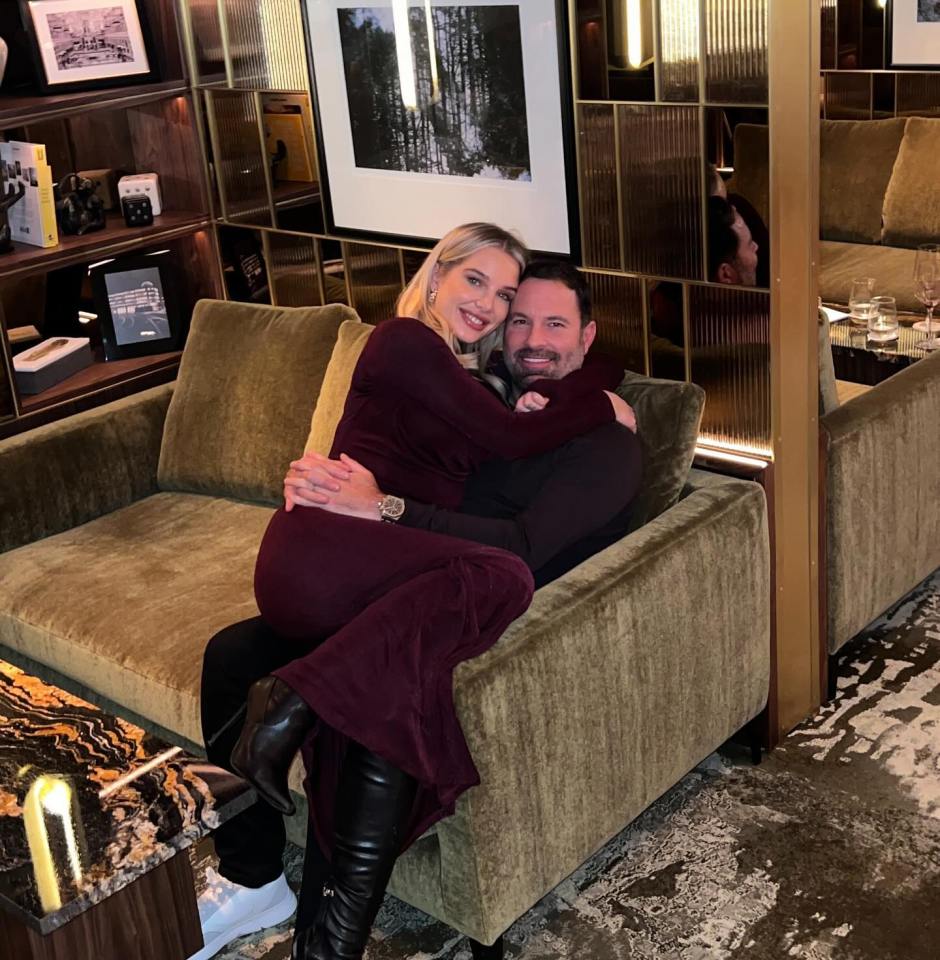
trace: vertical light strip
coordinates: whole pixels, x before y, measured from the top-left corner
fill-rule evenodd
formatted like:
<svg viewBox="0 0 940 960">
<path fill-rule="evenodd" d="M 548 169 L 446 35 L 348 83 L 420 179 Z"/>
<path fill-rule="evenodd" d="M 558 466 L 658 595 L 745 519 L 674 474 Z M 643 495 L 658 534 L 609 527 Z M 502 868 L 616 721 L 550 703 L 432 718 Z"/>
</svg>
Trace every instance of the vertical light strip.
<svg viewBox="0 0 940 960">
<path fill-rule="evenodd" d="M 410 33 L 409 19 L 408 0 L 393 0 L 392 8 L 395 39 L 399 73 L 399 78 L 402 100 L 405 107 L 412 110 L 418 109 L 415 76 Z"/>
<path fill-rule="evenodd" d="M 643 63 L 643 32 L 641 0 L 624 0 L 625 6 L 625 17 L 627 36 L 627 50 L 629 66 L 634 69 L 640 68 Z"/>
</svg>

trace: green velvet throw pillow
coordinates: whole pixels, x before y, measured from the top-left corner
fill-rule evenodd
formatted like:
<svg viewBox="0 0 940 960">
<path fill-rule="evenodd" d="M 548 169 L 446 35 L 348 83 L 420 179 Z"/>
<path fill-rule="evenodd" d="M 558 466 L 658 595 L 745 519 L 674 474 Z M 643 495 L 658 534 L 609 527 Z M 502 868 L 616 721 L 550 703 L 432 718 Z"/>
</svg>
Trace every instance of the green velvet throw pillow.
<svg viewBox="0 0 940 960">
<path fill-rule="evenodd" d="M 282 499 L 283 479 L 290 461 L 301 453 L 339 327 L 346 320 L 358 320 L 355 311 L 338 303 L 322 307 L 279 307 L 208 300 L 196 304 L 174 394 L 167 414 L 158 470 L 159 488 L 277 504 Z"/>
<path fill-rule="evenodd" d="M 699 434 L 706 393 L 697 384 L 652 378 L 628 371 L 617 391 L 635 409 L 644 457 L 644 471 L 640 490 L 634 503 L 630 526 L 631 531 L 654 519 L 678 501 L 689 475 Z"/>
</svg>

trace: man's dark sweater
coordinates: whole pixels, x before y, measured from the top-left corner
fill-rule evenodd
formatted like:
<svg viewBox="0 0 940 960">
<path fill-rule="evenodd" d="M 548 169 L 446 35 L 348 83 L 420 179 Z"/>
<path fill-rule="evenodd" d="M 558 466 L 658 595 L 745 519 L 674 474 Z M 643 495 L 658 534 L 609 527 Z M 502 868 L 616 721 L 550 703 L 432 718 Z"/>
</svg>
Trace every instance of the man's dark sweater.
<svg viewBox="0 0 940 960">
<path fill-rule="evenodd" d="M 459 513 L 408 499 L 400 523 L 503 548 L 520 556 L 533 571 L 537 588 L 549 582 L 625 535 L 630 517 L 630 504 L 638 491 L 642 470 L 641 446 L 637 436 L 617 423 L 608 423 L 546 454 L 525 459 L 488 461 L 468 480 Z"/>
</svg>

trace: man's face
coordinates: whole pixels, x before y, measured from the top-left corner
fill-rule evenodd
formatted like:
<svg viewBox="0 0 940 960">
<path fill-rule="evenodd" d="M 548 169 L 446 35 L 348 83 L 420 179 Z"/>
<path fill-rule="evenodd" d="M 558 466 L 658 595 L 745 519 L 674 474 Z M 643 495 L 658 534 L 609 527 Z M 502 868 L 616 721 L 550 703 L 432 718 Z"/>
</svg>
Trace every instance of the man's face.
<svg viewBox="0 0 940 960">
<path fill-rule="evenodd" d="M 513 301 L 504 330 L 504 361 L 517 388 L 524 389 L 532 382 L 541 378 L 560 379 L 583 364 L 584 357 L 596 335 L 596 327 L 593 321 L 582 327 L 576 293 L 559 281 L 530 278 L 522 282 Z"/>
<path fill-rule="evenodd" d="M 732 229 L 738 238 L 738 247 L 734 260 L 730 263 L 723 263 L 719 269 L 718 282 L 748 286 L 756 285 L 757 254 L 758 246 L 753 240 L 750 230 L 740 214 L 735 209 L 735 217 Z"/>
</svg>

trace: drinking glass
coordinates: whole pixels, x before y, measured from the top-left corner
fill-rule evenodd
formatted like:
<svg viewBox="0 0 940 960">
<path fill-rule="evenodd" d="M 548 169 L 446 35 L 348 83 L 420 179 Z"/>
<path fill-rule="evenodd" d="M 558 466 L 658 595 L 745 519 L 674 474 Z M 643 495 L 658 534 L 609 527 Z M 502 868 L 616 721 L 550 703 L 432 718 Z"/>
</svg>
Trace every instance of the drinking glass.
<svg viewBox="0 0 940 960">
<path fill-rule="evenodd" d="M 931 243 L 920 245 L 915 256 L 914 274 L 915 296 L 926 308 L 926 320 L 914 324 L 914 328 L 926 333 L 926 339 L 916 342 L 915 347 L 925 350 L 932 350 L 940 348 L 940 338 L 933 335 L 933 313 L 940 300 L 940 244 Z"/>
<path fill-rule="evenodd" d="M 891 296 L 878 296 L 873 298 L 874 313 L 868 322 L 868 339 L 879 344 L 895 340 L 899 337 L 899 328 L 896 298 Z"/>
<path fill-rule="evenodd" d="M 875 278 L 858 278 L 852 281 L 849 299 L 850 323 L 866 327 L 874 312 L 872 302 Z"/>
</svg>

